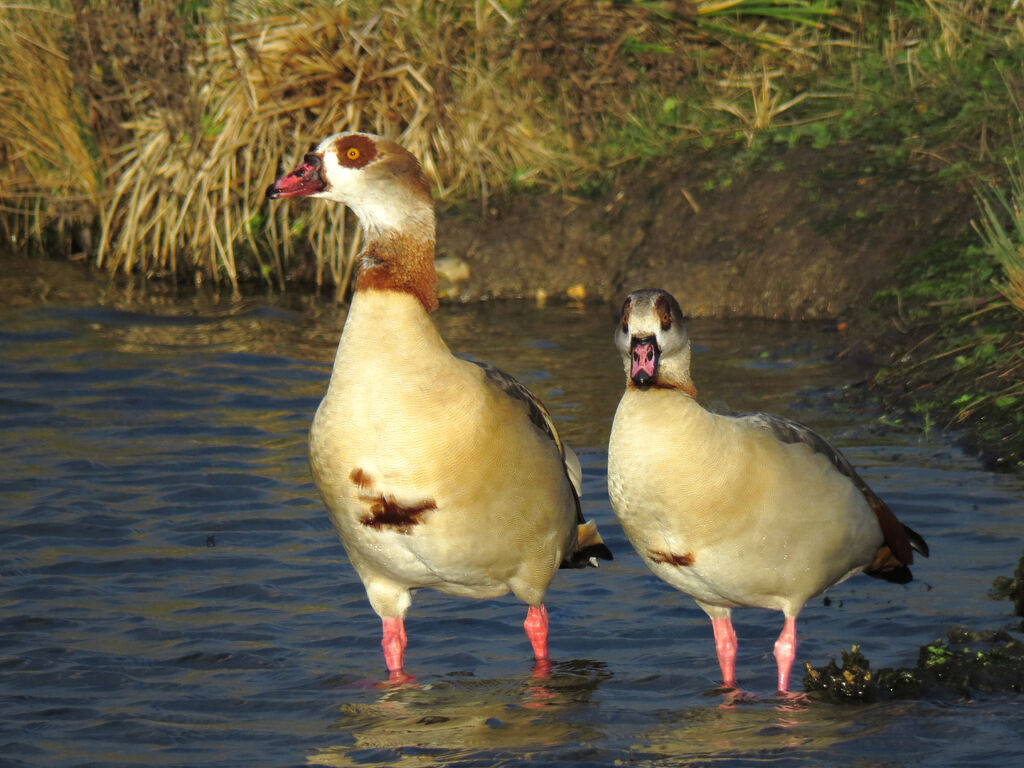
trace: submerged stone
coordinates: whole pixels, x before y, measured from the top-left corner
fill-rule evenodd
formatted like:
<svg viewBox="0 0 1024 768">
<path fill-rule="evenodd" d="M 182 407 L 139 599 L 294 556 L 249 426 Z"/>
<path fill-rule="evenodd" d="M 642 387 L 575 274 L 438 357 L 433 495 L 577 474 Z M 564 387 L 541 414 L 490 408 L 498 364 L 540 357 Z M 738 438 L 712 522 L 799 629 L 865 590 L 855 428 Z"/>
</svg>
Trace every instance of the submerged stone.
<svg viewBox="0 0 1024 768">
<path fill-rule="evenodd" d="M 939 641 L 920 648 L 917 669 L 923 680 L 966 694 L 970 692 L 1024 692 L 1024 645 L 1004 631 L 989 631 L 975 632 L 962 627 L 953 627 L 948 631 L 949 645 Z"/>
</svg>

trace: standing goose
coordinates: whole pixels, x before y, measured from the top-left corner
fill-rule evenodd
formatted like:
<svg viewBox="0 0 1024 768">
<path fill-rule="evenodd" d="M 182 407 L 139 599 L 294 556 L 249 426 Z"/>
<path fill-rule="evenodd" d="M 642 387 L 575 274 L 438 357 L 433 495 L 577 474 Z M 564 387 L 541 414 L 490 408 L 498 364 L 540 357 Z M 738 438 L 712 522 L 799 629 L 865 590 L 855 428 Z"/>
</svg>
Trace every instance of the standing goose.
<svg viewBox="0 0 1024 768">
<path fill-rule="evenodd" d="M 342 543 L 383 626 L 382 645 L 391 680 L 404 680 L 405 616 L 414 589 L 427 587 L 460 597 L 491 598 L 511 592 L 530 606 L 524 626 L 538 663 L 547 659 L 548 618 L 542 600 L 558 567 L 597 564 L 593 557 L 612 558 L 592 522 L 584 523 L 579 504 L 580 463 L 559 438 L 547 410 L 521 383 L 496 369 L 454 358 L 429 318 L 435 308 L 435 213 L 429 184 L 414 156 L 394 142 L 366 133 L 338 133 L 312 148 L 299 166 L 267 188 L 267 198 L 318 197 L 346 204 L 358 217 L 365 237 L 354 294 L 339 344 L 327 392 L 316 413 L 308 439 L 312 474 Z"/>
<path fill-rule="evenodd" d="M 717 415 L 700 406 L 690 374 L 690 345 L 678 302 L 664 290 L 645 290 L 632 293 L 625 299 L 615 340 L 624 362 L 628 384 L 616 411 L 609 443 L 608 478 L 610 501 L 628 537 L 645 564 L 662 579 L 692 597 L 711 618 L 724 687 L 735 688 L 736 636 L 730 619 L 733 607 L 752 606 L 783 611 L 786 621 L 774 649 L 778 670 L 778 691 L 786 692 L 796 649 L 796 617 L 807 600 L 860 571 L 898 584 L 911 581 L 912 549 L 927 557 L 929 548 L 919 535 L 899 522 L 885 503 L 872 491 L 838 450 L 809 428 L 786 418 L 765 414 Z"/>
</svg>

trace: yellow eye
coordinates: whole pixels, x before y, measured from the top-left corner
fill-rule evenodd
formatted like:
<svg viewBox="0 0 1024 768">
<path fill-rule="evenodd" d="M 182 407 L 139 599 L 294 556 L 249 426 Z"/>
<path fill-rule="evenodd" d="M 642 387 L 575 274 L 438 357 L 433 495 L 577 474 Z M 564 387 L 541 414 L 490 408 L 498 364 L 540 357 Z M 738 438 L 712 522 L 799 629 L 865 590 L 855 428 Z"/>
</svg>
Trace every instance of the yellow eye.
<svg viewBox="0 0 1024 768">
<path fill-rule="evenodd" d="M 358 159 L 360 156 L 360 152 L 358 148 L 354 147 L 349 147 L 346 152 L 346 156 L 348 159 L 353 161 Z"/>
</svg>

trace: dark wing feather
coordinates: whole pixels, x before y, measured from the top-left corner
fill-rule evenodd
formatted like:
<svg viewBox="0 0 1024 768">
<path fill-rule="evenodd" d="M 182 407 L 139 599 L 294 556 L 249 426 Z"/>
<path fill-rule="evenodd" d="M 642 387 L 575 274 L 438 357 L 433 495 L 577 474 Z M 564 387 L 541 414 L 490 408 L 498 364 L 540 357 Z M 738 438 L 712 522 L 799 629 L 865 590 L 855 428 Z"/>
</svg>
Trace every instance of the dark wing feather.
<svg viewBox="0 0 1024 768">
<path fill-rule="evenodd" d="M 902 567 L 879 562 L 874 571 L 870 568 L 867 572 L 895 581 L 910 581 L 910 572 L 904 567 L 913 563 L 913 549 L 927 557 L 929 553 L 927 545 L 921 536 L 908 527 L 901 524 L 888 506 L 864 481 L 841 452 L 814 430 L 796 421 L 775 415 L 758 413 L 736 415 L 753 426 L 772 432 L 775 438 L 784 443 L 801 443 L 827 458 L 839 472 L 849 478 L 863 495 L 876 515 L 883 533 L 885 544 Z"/>
<path fill-rule="evenodd" d="M 549 437 L 556 445 L 571 489 L 576 510 L 577 526 L 586 525 L 577 491 L 568 472 L 565 449 L 549 412 L 540 400 L 524 385 L 512 376 L 489 364 L 476 361 L 471 361 L 483 370 L 486 380 L 507 395 L 523 404 L 532 423 Z M 578 549 L 559 567 L 579 567 L 596 566 L 596 558 L 609 560 L 613 559 L 612 554 L 598 536 L 597 543 Z"/>
<path fill-rule="evenodd" d="M 870 489 L 841 452 L 814 430 L 799 422 L 777 415 L 762 413 L 741 413 L 734 416 L 759 428 L 770 432 L 781 442 L 789 444 L 802 443 L 827 457 L 839 472 L 850 478 L 861 491 L 870 491 Z"/>
<path fill-rule="evenodd" d="M 531 422 L 549 436 L 556 445 L 560 456 L 565 461 L 565 451 L 552 419 L 544 404 L 524 385 L 512 376 L 489 364 L 476 361 L 471 361 L 484 370 L 486 380 L 509 396 L 525 404 Z"/>
</svg>

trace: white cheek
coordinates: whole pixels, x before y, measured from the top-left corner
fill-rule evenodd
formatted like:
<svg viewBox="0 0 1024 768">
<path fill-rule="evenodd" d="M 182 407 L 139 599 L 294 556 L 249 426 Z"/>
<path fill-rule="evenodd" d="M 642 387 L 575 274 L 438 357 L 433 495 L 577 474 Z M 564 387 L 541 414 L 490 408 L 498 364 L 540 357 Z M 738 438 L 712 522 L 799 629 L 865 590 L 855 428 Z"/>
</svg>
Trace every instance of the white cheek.
<svg viewBox="0 0 1024 768">
<path fill-rule="evenodd" d="M 323 192 L 317 193 L 316 197 L 334 200 L 350 207 L 358 213 L 367 204 L 364 180 L 360 169 L 355 169 L 340 165 L 333 153 L 327 153 L 324 157 L 324 165 L 323 172 L 327 187 Z"/>
<path fill-rule="evenodd" d="M 670 354 L 685 353 L 688 357 L 689 353 L 689 344 L 688 337 L 675 332 L 670 332 L 666 334 L 662 334 L 663 338 L 658 339 L 662 346 L 663 354 Z"/>
<path fill-rule="evenodd" d="M 615 332 L 614 337 L 614 341 L 617 348 L 622 352 L 628 351 L 630 343 L 630 337 L 628 333 L 623 331 L 620 325 Z"/>
<path fill-rule="evenodd" d="M 330 188 L 347 191 L 353 188 L 358 176 L 358 170 L 352 169 L 341 165 L 333 153 L 329 152 L 324 155 L 324 165 L 323 169 L 324 177 Z"/>
</svg>

